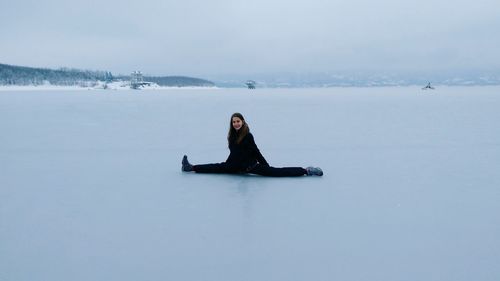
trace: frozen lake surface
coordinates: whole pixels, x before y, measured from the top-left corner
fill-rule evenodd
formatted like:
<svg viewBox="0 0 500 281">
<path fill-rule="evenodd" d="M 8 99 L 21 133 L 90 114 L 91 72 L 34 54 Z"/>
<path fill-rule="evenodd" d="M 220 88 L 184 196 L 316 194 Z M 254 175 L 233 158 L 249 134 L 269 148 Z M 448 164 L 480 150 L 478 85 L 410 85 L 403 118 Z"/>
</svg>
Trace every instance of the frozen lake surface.
<svg viewBox="0 0 500 281">
<path fill-rule="evenodd" d="M 500 87 L 444 87 L 428 92 L 416 87 L 388 88 L 266 89 L 188 89 L 144 91 L 0 91 L 0 281 L 53 281 L 222 280 L 275 281 L 290 280 L 471 281 L 500 281 Z M 179 164 L 184 153 L 194 164 L 224 161 L 228 154 L 226 138 L 230 115 L 234 112 L 243 113 L 261 151 L 272 166 L 321 166 L 326 174 L 322 177 L 279 178 L 181 173 Z"/>
</svg>

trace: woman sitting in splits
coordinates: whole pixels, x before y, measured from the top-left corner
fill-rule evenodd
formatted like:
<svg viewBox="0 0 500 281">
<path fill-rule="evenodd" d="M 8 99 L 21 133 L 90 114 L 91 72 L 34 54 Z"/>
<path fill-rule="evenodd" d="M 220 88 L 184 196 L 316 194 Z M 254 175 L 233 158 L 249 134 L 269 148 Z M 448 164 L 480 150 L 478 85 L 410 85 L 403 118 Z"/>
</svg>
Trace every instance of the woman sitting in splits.
<svg viewBox="0 0 500 281">
<path fill-rule="evenodd" d="M 182 160 L 182 172 L 189 172 L 193 171 L 199 173 L 226 173 L 230 174 L 247 173 L 256 174 L 264 176 L 278 177 L 311 176 L 313 175 L 322 176 L 324 171 L 317 167 L 309 167 L 305 168 L 299 167 L 289 167 L 279 168 L 271 167 L 262 155 L 254 141 L 254 139 L 244 118 L 241 113 L 234 113 L 231 117 L 228 138 L 228 145 L 231 153 L 225 162 L 213 164 L 191 165 L 188 160 L 185 154 Z"/>
</svg>

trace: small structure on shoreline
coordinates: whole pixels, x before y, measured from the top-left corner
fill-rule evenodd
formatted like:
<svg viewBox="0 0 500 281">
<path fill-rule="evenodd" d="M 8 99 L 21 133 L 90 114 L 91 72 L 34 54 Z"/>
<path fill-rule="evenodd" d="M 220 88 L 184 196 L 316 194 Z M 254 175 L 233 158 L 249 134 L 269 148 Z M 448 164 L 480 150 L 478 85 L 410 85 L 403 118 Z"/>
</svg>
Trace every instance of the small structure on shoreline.
<svg viewBox="0 0 500 281">
<path fill-rule="evenodd" d="M 247 80 L 245 84 L 248 88 L 249 89 L 256 89 L 256 82 L 252 80 Z"/>
<path fill-rule="evenodd" d="M 148 86 L 152 83 L 148 82 L 144 82 L 142 73 L 140 72 L 142 71 L 135 71 L 131 73 L 130 86 L 131 89 L 139 89 L 144 86 Z"/>
<path fill-rule="evenodd" d="M 430 81 L 424 88 L 421 89 L 424 90 L 434 90 L 435 88 L 431 86 L 431 85 Z"/>
</svg>

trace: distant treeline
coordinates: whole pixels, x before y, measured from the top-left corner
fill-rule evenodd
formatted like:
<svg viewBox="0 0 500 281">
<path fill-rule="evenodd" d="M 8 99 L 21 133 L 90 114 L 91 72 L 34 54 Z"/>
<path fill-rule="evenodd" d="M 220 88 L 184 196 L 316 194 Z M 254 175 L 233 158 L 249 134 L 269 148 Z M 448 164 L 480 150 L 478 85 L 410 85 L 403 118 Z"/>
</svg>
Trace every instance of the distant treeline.
<svg viewBox="0 0 500 281">
<path fill-rule="evenodd" d="M 56 70 L 41 68 L 37 68 L 0 64 L 0 85 L 40 85 L 48 83 L 55 85 L 62 85 L 66 86 L 71 85 L 77 85 L 86 86 L 94 84 L 98 81 L 112 81 L 113 79 L 111 72 L 103 71 L 88 71 L 75 69 L 63 68 Z"/>
<path fill-rule="evenodd" d="M 111 72 L 105 71 L 90 71 L 65 68 L 61 68 L 56 70 L 41 68 L 37 68 L 0 64 L 0 85 L 17 85 L 21 86 L 32 85 L 42 85 L 48 83 L 52 85 L 70 86 L 75 85 L 87 87 L 96 85 L 98 81 L 105 82 L 109 82 L 122 80 L 126 81 L 130 80 L 130 76 L 113 76 Z M 205 87 L 213 87 L 214 83 L 210 81 L 202 79 L 180 76 L 152 77 L 144 76 L 143 79 L 146 82 L 154 82 L 161 86 L 182 87 L 188 86 Z"/>
<path fill-rule="evenodd" d="M 207 87 L 211 87 L 215 86 L 213 82 L 207 80 L 196 78 L 187 77 L 179 76 L 154 77 L 145 76 L 143 81 L 153 82 L 161 86 L 165 86 L 180 87 L 186 86 Z"/>
<path fill-rule="evenodd" d="M 215 85 L 213 82 L 199 78 L 195 78 L 183 76 L 165 76 L 161 77 L 149 76 L 143 76 L 143 82 L 152 82 L 158 84 L 159 86 L 176 87 L 214 87 Z M 117 76 L 116 79 L 126 81 L 132 80 L 130 76 Z"/>
</svg>

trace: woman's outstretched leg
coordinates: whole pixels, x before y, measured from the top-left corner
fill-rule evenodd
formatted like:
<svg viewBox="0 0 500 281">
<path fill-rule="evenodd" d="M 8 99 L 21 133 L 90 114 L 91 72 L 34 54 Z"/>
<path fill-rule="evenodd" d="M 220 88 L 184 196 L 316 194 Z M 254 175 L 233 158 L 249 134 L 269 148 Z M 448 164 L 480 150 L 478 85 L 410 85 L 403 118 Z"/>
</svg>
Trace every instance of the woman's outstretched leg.
<svg viewBox="0 0 500 281">
<path fill-rule="evenodd" d="M 226 163 L 205 164 L 197 165 L 192 165 L 188 160 L 186 155 L 185 154 L 182 160 L 182 171 L 185 172 L 207 173 L 233 173 L 230 168 Z"/>
<path fill-rule="evenodd" d="M 296 177 L 305 175 L 310 176 L 316 175 L 317 176 L 323 176 L 323 171 L 318 167 L 309 167 L 305 168 L 297 167 L 287 167 L 279 168 L 258 164 L 248 172 L 259 175 L 274 177 Z"/>
<path fill-rule="evenodd" d="M 216 163 L 212 164 L 209 164 L 193 165 L 193 171 L 197 173 L 211 173 L 220 174 L 227 173 L 231 173 L 231 171 L 226 167 L 228 166 L 224 163 Z"/>
<path fill-rule="evenodd" d="M 279 168 L 257 164 L 254 168 L 249 171 L 249 173 L 272 177 L 295 177 L 307 175 L 307 173 L 306 169 L 299 167 L 287 167 Z"/>
</svg>

